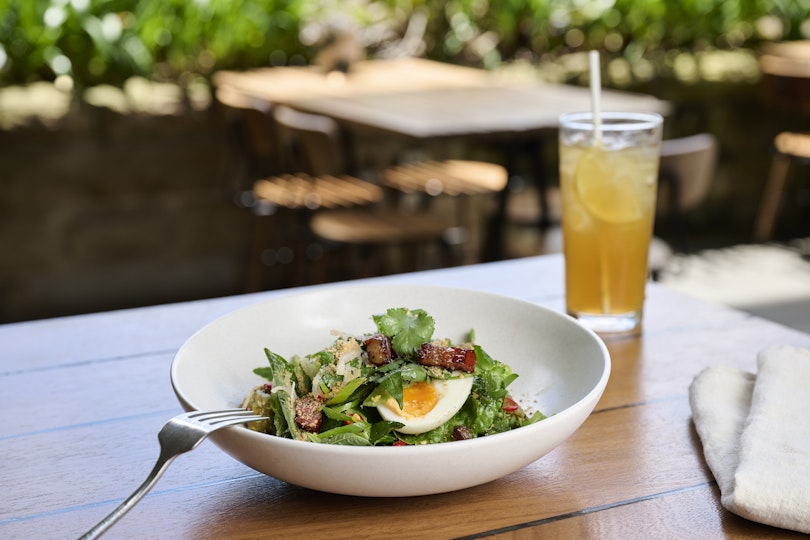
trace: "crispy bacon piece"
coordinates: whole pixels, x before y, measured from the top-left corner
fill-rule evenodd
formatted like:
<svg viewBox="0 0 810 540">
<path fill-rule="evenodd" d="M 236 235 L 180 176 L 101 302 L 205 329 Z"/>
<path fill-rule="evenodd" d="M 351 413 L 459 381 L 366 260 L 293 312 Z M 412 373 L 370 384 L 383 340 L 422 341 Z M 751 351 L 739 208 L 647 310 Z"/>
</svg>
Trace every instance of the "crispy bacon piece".
<svg viewBox="0 0 810 540">
<path fill-rule="evenodd" d="M 451 370 L 457 370 L 470 373 L 474 372 L 476 363 L 476 357 L 473 349 L 467 349 L 459 347 L 447 347 L 437 346 L 431 343 L 423 343 L 417 354 L 420 365 L 431 366 L 436 366 Z"/>
<path fill-rule="evenodd" d="M 369 361 L 375 365 L 382 365 L 391 362 L 394 358 L 394 354 L 390 337 L 378 333 L 367 338 L 364 342 Z"/>
<path fill-rule="evenodd" d="M 317 432 L 320 427 L 322 422 L 321 402 L 314 394 L 307 394 L 295 400 L 295 423 L 302 429 L 311 432 Z"/>
<path fill-rule="evenodd" d="M 452 435 L 454 440 L 465 440 L 474 438 L 474 434 L 471 429 L 466 426 L 462 425 L 458 425 L 453 427 Z"/>
</svg>

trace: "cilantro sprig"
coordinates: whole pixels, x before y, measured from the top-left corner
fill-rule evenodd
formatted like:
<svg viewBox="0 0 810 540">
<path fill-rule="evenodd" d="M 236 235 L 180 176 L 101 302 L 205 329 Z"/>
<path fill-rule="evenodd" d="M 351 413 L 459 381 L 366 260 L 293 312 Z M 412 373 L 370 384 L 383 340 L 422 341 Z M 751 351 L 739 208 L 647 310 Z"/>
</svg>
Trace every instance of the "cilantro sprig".
<svg viewBox="0 0 810 540">
<path fill-rule="evenodd" d="M 434 320 L 428 313 L 421 309 L 410 310 L 406 308 L 391 308 L 381 315 L 372 315 L 379 332 L 392 338 L 392 347 L 399 356 L 410 356 L 416 353 L 422 344 L 431 341 L 435 325 Z"/>
</svg>

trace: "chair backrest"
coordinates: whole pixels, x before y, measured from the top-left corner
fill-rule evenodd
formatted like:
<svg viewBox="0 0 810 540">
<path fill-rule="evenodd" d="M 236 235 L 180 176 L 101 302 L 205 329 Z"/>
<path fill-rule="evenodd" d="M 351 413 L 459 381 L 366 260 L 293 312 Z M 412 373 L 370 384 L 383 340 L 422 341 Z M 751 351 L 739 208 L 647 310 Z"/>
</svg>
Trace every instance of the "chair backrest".
<svg viewBox="0 0 810 540">
<path fill-rule="evenodd" d="M 278 132 L 286 153 L 290 172 L 305 172 L 313 175 L 344 174 L 348 172 L 348 161 L 346 157 L 342 132 L 339 125 L 333 120 L 325 116 L 301 112 L 286 106 L 278 106 L 274 108 L 273 116 L 278 128 Z"/>
<path fill-rule="evenodd" d="M 706 133 L 681 138 L 662 141 L 659 177 L 659 212 L 664 214 L 673 213 L 684 213 L 694 208 L 704 201 L 709 192 L 716 173 L 719 147 L 716 137 Z"/>
<path fill-rule="evenodd" d="M 803 159 L 810 159 L 810 134 L 786 132 L 781 132 L 774 139 L 775 150 L 781 154 Z"/>
</svg>

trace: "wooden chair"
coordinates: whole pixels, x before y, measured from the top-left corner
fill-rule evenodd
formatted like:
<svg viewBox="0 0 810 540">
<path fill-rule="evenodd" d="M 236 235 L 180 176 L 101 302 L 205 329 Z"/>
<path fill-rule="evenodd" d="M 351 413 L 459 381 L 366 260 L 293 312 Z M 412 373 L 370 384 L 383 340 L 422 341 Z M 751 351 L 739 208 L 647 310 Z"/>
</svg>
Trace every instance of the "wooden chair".
<svg viewBox="0 0 810 540">
<path fill-rule="evenodd" d="M 309 232 L 309 218 L 312 212 L 320 208 L 347 208 L 375 203 L 383 198 L 383 190 L 378 186 L 350 176 L 315 175 L 299 172 L 286 146 L 291 143 L 278 129 L 274 117 L 274 108 L 261 101 L 256 102 L 227 86 L 222 86 L 216 90 L 217 100 L 224 109 L 226 122 L 229 128 L 229 152 L 224 173 L 226 190 L 237 206 L 250 210 L 254 216 L 254 224 L 244 280 L 243 289 L 248 292 L 264 289 L 268 267 L 275 266 L 281 269 L 274 285 L 281 286 L 299 285 L 322 280 L 322 276 L 307 271 L 306 259 L 318 257 L 318 250 L 311 250 L 311 236 Z"/>
<path fill-rule="evenodd" d="M 458 264 L 453 226 L 446 220 L 426 213 L 414 213 L 381 207 L 358 209 L 316 212 L 311 221 L 311 229 L 316 236 L 336 247 L 328 256 L 329 270 L 334 279 L 350 279 L 395 273 L 433 267 L 452 266 Z"/>
<path fill-rule="evenodd" d="M 227 143 L 225 161 L 222 173 L 225 196 L 232 200 L 237 206 L 250 209 L 260 215 L 267 210 L 256 206 L 257 202 L 252 192 L 252 184 L 256 179 L 282 172 L 278 142 L 273 125 L 270 106 L 266 102 L 254 99 L 229 86 L 219 86 L 215 92 L 216 100 L 222 110 L 226 128 Z"/>
<path fill-rule="evenodd" d="M 457 217 L 442 216 L 424 209 L 410 211 L 397 204 L 395 196 L 384 204 L 341 211 L 322 210 L 314 214 L 310 229 L 319 238 L 335 248 L 332 254 L 333 265 L 340 275 L 349 278 L 435 266 L 429 263 L 431 254 L 441 267 L 459 263 L 458 246 L 464 235 L 459 234 L 460 225 Z M 351 170 L 350 151 L 339 125 L 327 117 L 300 112 L 287 107 L 277 107 L 275 118 L 288 143 L 291 158 L 301 168 L 320 175 Z M 445 194 L 460 196 L 486 192 L 492 186 L 505 185 L 505 170 L 501 185 L 494 177 L 499 172 L 496 165 L 452 160 L 443 162 L 425 162 L 404 164 L 382 171 L 383 184 L 395 193 L 419 193 L 430 197 Z M 479 174 L 471 174 L 472 169 L 479 170 Z"/>
<path fill-rule="evenodd" d="M 664 216 L 683 215 L 697 207 L 705 201 L 715 178 L 719 149 L 717 138 L 708 132 L 680 138 L 663 140 L 661 146 L 658 193 L 657 215 Z"/>
<path fill-rule="evenodd" d="M 278 143 L 271 114 L 271 106 L 263 101 L 254 99 L 228 85 L 221 85 L 215 89 L 216 102 L 222 112 L 226 130 L 226 149 L 221 181 L 224 197 L 240 208 L 250 212 L 252 224 L 241 287 L 244 292 L 253 292 L 265 288 L 265 275 L 268 267 L 273 266 L 280 272 L 280 284 L 289 283 L 287 264 L 292 262 L 292 248 L 279 245 L 272 239 L 273 225 L 280 220 L 277 214 L 278 206 L 270 201 L 257 197 L 253 189 L 253 183 L 258 179 L 278 173 L 282 170 Z"/>
<path fill-rule="evenodd" d="M 433 196 L 444 194 L 455 196 L 467 196 L 499 192 L 505 187 L 507 182 L 506 171 L 502 166 L 496 164 L 464 160 L 446 160 L 444 161 L 434 161 L 407 163 L 388 168 L 383 173 L 385 185 L 404 192 L 421 192 Z"/>
<path fill-rule="evenodd" d="M 683 251 L 690 251 L 690 230 L 688 216 L 705 201 L 715 180 L 719 151 L 719 145 L 715 136 L 708 133 L 701 133 L 696 135 L 664 140 L 661 145 L 656 216 L 656 224 L 669 224 L 672 229 L 671 241 L 676 249 Z"/>
<path fill-rule="evenodd" d="M 450 199 L 452 209 L 455 214 L 456 232 L 459 237 L 457 243 L 463 243 L 467 246 L 465 258 L 477 262 L 483 259 L 485 247 L 483 233 L 489 221 L 497 218 L 488 208 L 492 195 L 503 191 L 507 187 L 508 173 L 502 165 L 477 161 L 449 159 L 441 161 L 426 161 L 405 163 L 387 168 L 383 171 L 383 185 L 403 194 L 420 194 L 428 201 L 428 207 L 434 198 L 446 197 Z"/>
<path fill-rule="evenodd" d="M 783 130 L 774 137 L 771 165 L 754 225 L 753 237 L 755 241 L 762 242 L 773 239 L 774 232 L 794 165 L 810 163 L 810 135 L 807 131 L 810 125 L 810 40 L 800 40 L 765 44 L 759 56 L 764 102 Z"/>
<path fill-rule="evenodd" d="M 774 230 L 787 185 L 792 163 L 810 163 L 810 134 L 783 132 L 777 135 L 774 140 L 774 153 L 769 173 L 754 226 L 754 240 L 761 242 L 772 239 Z"/>
<path fill-rule="evenodd" d="M 346 175 L 326 175 L 312 176 L 306 173 L 284 174 L 259 180 L 254 184 L 253 193 L 260 203 L 269 204 L 276 208 L 276 232 L 281 236 L 283 253 L 289 253 L 288 261 L 282 261 L 286 266 L 287 272 L 282 281 L 283 285 L 298 285 L 315 282 L 322 282 L 329 279 L 317 262 L 324 256 L 324 249 L 311 234 L 310 223 L 313 216 L 321 209 L 343 209 L 360 207 L 380 202 L 383 197 L 383 190 L 377 185 Z M 264 226 L 256 238 L 252 259 L 254 267 L 251 274 L 256 285 L 260 284 L 264 262 L 255 254 L 263 252 L 270 243 L 270 229 Z"/>
<path fill-rule="evenodd" d="M 702 133 L 681 138 L 663 140 L 661 144 L 656 215 L 656 222 L 669 219 L 675 228 L 673 237 L 674 247 L 659 237 L 653 237 L 650 248 L 648 265 L 652 276 L 655 280 L 671 258 L 675 249 L 682 251 L 689 251 L 689 229 L 688 214 L 704 202 L 709 193 L 716 175 L 719 147 L 716 137 L 708 133 Z"/>
</svg>

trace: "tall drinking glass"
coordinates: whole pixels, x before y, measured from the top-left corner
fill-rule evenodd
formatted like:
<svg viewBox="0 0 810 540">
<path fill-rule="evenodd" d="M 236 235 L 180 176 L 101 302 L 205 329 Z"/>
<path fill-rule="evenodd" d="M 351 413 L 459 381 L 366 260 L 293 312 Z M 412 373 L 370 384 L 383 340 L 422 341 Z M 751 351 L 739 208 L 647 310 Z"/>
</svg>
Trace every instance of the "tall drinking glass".
<svg viewBox="0 0 810 540">
<path fill-rule="evenodd" d="M 594 124 L 592 112 L 564 114 L 560 119 L 559 156 L 567 311 L 585 325 L 602 334 L 635 334 L 640 332 L 648 268 L 648 254 L 653 227 L 661 135 L 663 121 L 661 115 L 636 113 L 601 113 L 598 127 Z"/>
</svg>

